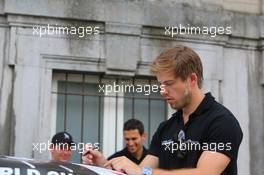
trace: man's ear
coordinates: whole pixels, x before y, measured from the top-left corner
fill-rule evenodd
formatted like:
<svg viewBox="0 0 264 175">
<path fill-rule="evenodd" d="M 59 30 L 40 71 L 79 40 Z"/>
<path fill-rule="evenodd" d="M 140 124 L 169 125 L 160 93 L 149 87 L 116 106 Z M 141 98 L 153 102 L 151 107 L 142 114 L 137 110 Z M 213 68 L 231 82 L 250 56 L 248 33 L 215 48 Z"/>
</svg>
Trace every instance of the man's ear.
<svg viewBox="0 0 264 175">
<path fill-rule="evenodd" d="M 50 152 L 51 152 L 55 151 L 53 150 L 55 149 L 53 143 L 52 146 L 51 144 L 49 148 Z"/>
<path fill-rule="evenodd" d="M 198 79 L 196 73 L 191 73 L 189 77 L 190 79 L 190 83 L 191 87 L 195 87 L 196 83 L 198 86 Z"/>
<path fill-rule="evenodd" d="M 141 136 L 144 142 L 147 138 L 147 133 L 143 133 Z"/>
</svg>

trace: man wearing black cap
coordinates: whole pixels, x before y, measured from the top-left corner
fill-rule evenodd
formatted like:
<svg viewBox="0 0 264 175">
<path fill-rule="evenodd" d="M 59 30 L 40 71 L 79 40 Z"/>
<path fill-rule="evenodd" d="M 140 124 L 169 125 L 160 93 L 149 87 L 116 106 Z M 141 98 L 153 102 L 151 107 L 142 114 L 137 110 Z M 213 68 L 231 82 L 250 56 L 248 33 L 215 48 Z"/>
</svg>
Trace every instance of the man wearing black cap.
<svg viewBox="0 0 264 175">
<path fill-rule="evenodd" d="M 71 149 L 71 145 L 74 143 L 72 137 L 69 133 L 65 132 L 60 132 L 56 134 L 55 134 L 52 139 L 50 147 L 50 149 L 52 160 L 57 161 L 69 162 L 71 158 L 72 153 Z"/>
</svg>

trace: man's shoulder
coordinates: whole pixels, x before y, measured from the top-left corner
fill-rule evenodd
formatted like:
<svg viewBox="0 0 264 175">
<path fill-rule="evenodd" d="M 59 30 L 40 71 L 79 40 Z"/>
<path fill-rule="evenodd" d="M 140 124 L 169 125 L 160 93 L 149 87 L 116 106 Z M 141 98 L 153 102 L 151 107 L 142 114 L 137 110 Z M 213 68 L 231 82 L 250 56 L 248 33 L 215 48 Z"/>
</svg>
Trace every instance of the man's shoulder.
<svg viewBox="0 0 264 175">
<path fill-rule="evenodd" d="M 118 151 L 107 158 L 108 160 L 118 157 L 122 156 L 126 156 L 126 148 L 123 149 L 119 151 Z"/>
<path fill-rule="evenodd" d="M 148 149 L 144 147 L 146 146 L 143 146 L 143 147 L 143 155 L 147 155 L 148 153 Z"/>
<path fill-rule="evenodd" d="M 211 126 L 214 123 L 218 123 L 218 125 L 223 125 L 223 127 L 227 128 L 229 126 L 231 128 L 235 128 L 233 127 L 240 128 L 240 126 L 239 122 L 234 114 L 226 107 L 220 103 L 219 102 L 215 102 L 213 106 L 212 111 L 209 117 L 210 119 L 211 117 Z"/>
<path fill-rule="evenodd" d="M 226 107 L 222 104 L 216 101 L 215 102 L 212 107 L 211 109 L 212 113 L 211 111 L 211 116 L 214 116 L 215 118 L 228 119 L 236 119 L 236 118 L 232 112 Z"/>
</svg>

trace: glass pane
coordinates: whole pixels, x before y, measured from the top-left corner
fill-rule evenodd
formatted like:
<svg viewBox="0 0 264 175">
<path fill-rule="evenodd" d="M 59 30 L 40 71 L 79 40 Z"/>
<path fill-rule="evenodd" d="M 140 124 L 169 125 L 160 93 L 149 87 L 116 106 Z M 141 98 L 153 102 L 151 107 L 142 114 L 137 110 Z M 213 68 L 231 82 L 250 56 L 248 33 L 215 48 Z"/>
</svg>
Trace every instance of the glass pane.
<svg viewBox="0 0 264 175">
<path fill-rule="evenodd" d="M 56 128 L 56 132 L 59 132 L 64 131 L 64 125 L 65 119 L 64 121 L 65 111 L 65 95 L 63 94 L 57 94 L 57 113 Z M 65 83 L 60 81 L 58 83 L 58 92 L 64 92 L 65 88 Z"/>
<path fill-rule="evenodd" d="M 151 92 L 150 95 L 146 95 L 146 92 L 142 91 L 144 92 L 135 92 L 134 94 L 130 93 L 126 92 L 124 97 L 131 97 L 134 95 L 134 99 L 129 98 L 125 98 L 124 101 L 124 122 L 131 118 L 135 117 L 136 118 L 143 122 L 145 130 L 145 131 L 148 135 L 148 139 L 146 141 L 144 145 L 148 148 L 149 145 L 153 135 L 157 128 L 160 123 L 165 120 L 166 116 L 166 112 L 167 108 L 164 101 L 159 92 Z M 134 101 L 134 111 L 133 110 L 133 99 Z M 141 83 L 146 81 L 142 80 L 141 79 Z"/>
<path fill-rule="evenodd" d="M 81 124 L 82 118 L 82 96 L 80 95 L 67 95 L 67 104 L 66 127 L 66 131 L 70 133 L 72 136 L 75 143 L 81 143 L 81 130 L 82 122 Z M 68 82 L 67 89 L 69 91 L 73 91 L 77 93 L 82 93 L 82 87 L 81 83 L 76 83 Z M 72 162 L 79 162 L 80 158 L 80 153 L 77 151 L 73 151 L 72 158 Z"/>
<path fill-rule="evenodd" d="M 102 110 L 103 108 L 99 106 L 100 97 L 98 96 L 85 96 L 84 101 L 84 120 L 83 127 L 84 125 L 83 132 L 83 142 L 87 143 L 91 143 L 93 144 L 97 142 L 99 142 L 101 143 L 99 139 L 100 139 L 100 135 L 99 135 L 101 131 L 98 129 L 100 125 L 100 115 L 103 115 L 102 114 Z M 85 93 L 89 93 L 96 94 L 98 91 L 98 84 L 85 83 Z M 103 104 L 102 102 L 100 103 Z M 101 100 L 102 101 L 102 97 Z"/>
<path fill-rule="evenodd" d="M 103 98 L 98 96 L 98 84 L 94 83 L 87 83 L 67 82 L 58 81 L 58 91 L 62 90 L 66 88 L 68 93 L 70 92 L 70 94 L 65 95 L 63 94 L 57 94 L 57 122 L 56 124 L 57 128 L 57 132 L 62 131 L 66 131 L 70 133 L 73 137 L 75 143 L 89 143 L 93 144 L 98 143 L 102 144 L 100 138 L 102 138 L 100 135 L 102 131 L 100 126 L 102 126 L 102 122 L 100 119 L 100 110 L 102 113 L 103 105 Z M 80 163 L 80 150 L 75 150 L 77 151 L 73 151 L 72 158 L 71 162 L 76 162 Z M 64 118 L 66 118 L 66 128 L 64 128 Z M 66 103 L 66 116 L 65 113 L 65 101 Z M 99 101 L 101 101 L 101 105 L 99 107 Z M 78 146 L 81 148 L 84 146 L 80 145 Z M 67 88 L 65 87 L 67 83 Z M 74 93 L 73 96 L 71 93 Z"/>
<path fill-rule="evenodd" d="M 132 98 L 129 98 L 133 96 L 133 93 L 129 92 L 128 92 L 124 94 L 125 99 L 124 100 L 124 122 L 134 117 L 132 112 L 132 108 L 133 102 Z"/>
<path fill-rule="evenodd" d="M 135 118 L 139 120 L 144 124 L 144 128 L 146 133 L 149 134 L 149 112 L 148 101 L 149 103 L 148 99 L 135 99 Z M 149 143 L 148 144 L 148 140 L 146 140 L 144 145 L 146 146 L 144 147 L 148 147 Z"/>
<path fill-rule="evenodd" d="M 153 135 L 157 129 L 159 125 L 161 122 L 166 120 L 167 112 L 167 107 L 166 103 L 163 98 L 160 94 L 161 93 L 157 92 L 155 93 L 151 93 L 150 98 L 151 98 L 150 103 L 150 115 L 151 119 L 150 126 L 150 132 L 148 136 L 149 141 L 151 141 Z M 160 92 L 160 89 L 159 90 Z"/>
<path fill-rule="evenodd" d="M 151 100 L 150 105 L 150 129 L 149 127 L 150 133 L 149 131 L 148 136 L 149 144 L 151 140 L 153 135 L 157 129 L 160 123 L 165 120 L 166 112 L 166 108 L 164 102 L 165 101 L 159 100 Z"/>
</svg>

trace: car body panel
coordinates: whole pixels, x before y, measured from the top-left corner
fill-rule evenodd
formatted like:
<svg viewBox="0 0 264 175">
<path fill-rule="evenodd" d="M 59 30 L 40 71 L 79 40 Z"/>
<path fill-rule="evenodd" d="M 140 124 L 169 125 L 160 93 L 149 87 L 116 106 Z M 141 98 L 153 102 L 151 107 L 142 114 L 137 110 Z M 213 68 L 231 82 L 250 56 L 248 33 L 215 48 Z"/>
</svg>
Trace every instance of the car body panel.
<svg viewBox="0 0 264 175">
<path fill-rule="evenodd" d="M 29 159 L 14 157 L 4 156 L 0 156 L 0 175 L 125 175 L 125 174 L 115 171 L 107 169 L 94 166 L 87 165 L 74 163 L 68 163 L 56 161 L 46 161 Z"/>
</svg>

